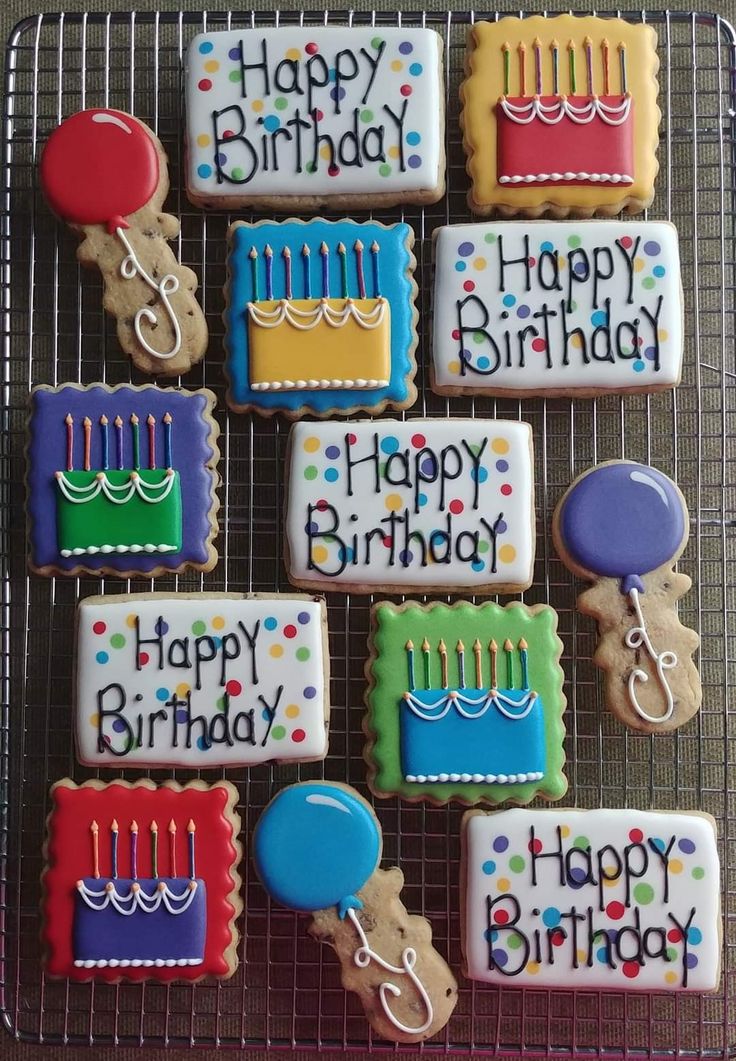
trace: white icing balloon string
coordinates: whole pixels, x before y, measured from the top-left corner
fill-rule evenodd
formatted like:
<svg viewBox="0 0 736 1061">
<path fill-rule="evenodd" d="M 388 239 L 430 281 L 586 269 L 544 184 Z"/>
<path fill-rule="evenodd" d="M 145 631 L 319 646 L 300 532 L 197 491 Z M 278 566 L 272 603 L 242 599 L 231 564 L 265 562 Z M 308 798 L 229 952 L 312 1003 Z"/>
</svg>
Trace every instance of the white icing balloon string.
<svg viewBox="0 0 736 1061">
<path fill-rule="evenodd" d="M 372 960 L 390 973 L 408 976 L 415 987 L 427 1011 L 427 1017 L 424 1023 L 417 1027 L 409 1027 L 398 1020 L 392 1012 L 387 997 L 387 993 L 396 998 L 401 997 L 401 988 L 389 981 L 382 982 L 379 987 L 379 995 L 384 1013 L 389 1021 L 401 1032 L 412 1035 L 419 1035 L 428 1030 L 434 1019 L 433 1007 L 426 989 L 414 970 L 417 957 L 415 949 L 409 946 L 403 950 L 401 958 L 402 963 L 401 967 L 393 966 L 371 949 L 364 931 L 355 910 L 351 906 L 347 913 L 361 941 L 361 945 L 354 953 L 354 964 L 360 968 L 367 968 Z"/>
<path fill-rule="evenodd" d="M 143 335 L 140 321 L 144 319 L 152 326 L 157 325 L 157 316 L 149 306 L 141 307 L 136 313 L 134 320 L 134 331 L 141 346 L 151 355 L 161 360 L 167 360 L 176 356 L 181 346 L 181 328 L 168 296 L 179 290 L 179 279 L 172 274 L 165 274 L 158 283 L 151 277 L 138 259 L 123 229 L 118 226 L 115 231 L 127 252 L 120 265 L 120 273 L 123 279 L 130 280 L 139 275 L 150 288 L 158 294 L 174 331 L 174 345 L 168 353 L 162 353 L 153 348 Z"/>
<path fill-rule="evenodd" d="M 650 678 L 639 666 L 632 669 L 628 681 L 628 693 L 631 704 L 636 713 L 644 720 L 653 724 L 660 724 L 669 720 L 674 711 L 674 698 L 665 672 L 677 666 L 678 658 L 674 652 L 667 650 L 658 653 L 653 646 L 647 630 L 639 599 L 639 590 L 632 586 L 628 595 L 636 614 L 638 625 L 630 629 L 625 636 L 625 645 L 634 650 L 644 648 L 656 667 L 656 673 L 666 701 L 666 711 L 662 716 L 655 717 L 646 712 L 637 701 L 637 682 L 646 683 Z"/>
</svg>

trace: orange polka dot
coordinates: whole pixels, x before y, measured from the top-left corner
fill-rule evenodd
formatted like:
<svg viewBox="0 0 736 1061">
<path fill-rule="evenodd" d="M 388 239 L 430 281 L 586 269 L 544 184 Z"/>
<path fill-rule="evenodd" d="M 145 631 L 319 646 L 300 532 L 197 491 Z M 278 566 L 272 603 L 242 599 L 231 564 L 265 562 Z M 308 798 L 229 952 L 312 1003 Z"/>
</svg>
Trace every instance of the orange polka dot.
<svg viewBox="0 0 736 1061">
<path fill-rule="evenodd" d="M 205 134 L 200 134 L 197 138 L 197 145 L 203 148 L 209 146 L 211 139 L 209 135 Z"/>
<path fill-rule="evenodd" d="M 507 878 L 503 877 L 498 879 L 497 884 L 497 890 L 503 892 L 509 891 L 510 887 L 511 887 L 510 882 Z"/>
<path fill-rule="evenodd" d="M 509 544 L 503 544 L 498 551 L 498 557 L 501 562 L 506 563 L 510 563 L 515 560 L 517 553 L 515 547 Z"/>
<path fill-rule="evenodd" d="M 261 100 L 254 100 L 251 105 L 254 112 L 260 113 L 264 107 L 264 102 Z"/>
<path fill-rule="evenodd" d="M 403 502 L 401 496 L 395 492 L 387 496 L 385 500 L 385 505 L 388 510 L 394 512 L 400 510 L 403 506 Z"/>
<path fill-rule="evenodd" d="M 273 644 L 269 650 L 269 654 L 274 658 L 281 658 L 283 655 L 283 647 L 279 644 Z"/>
<path fill-rule="evenodd" d="M 212 619 L 212 625 L 214 629 L 222 629 L 225 625 L 225 620 L 223 616 L 217 616 Z"/>
<path fill-rule="evenodd" d="M 307 452 L 314 452 L 318 450 L 320 446 L 320 439 L 314 436 L 310 436 L 305 440 L 304 445 L 304 450 Z"/>
<path fill-rule="evenodd" d="M 317 563 L 324 563 L 328 557 L 328 551 L 325 546 L 317 545 L 312 550 L 312 559 Z"/>
<path fill-rule="evenodd" d="M 210 73 L 214 73 L 218 71 L 220 67 L 220 63 L 216 60 L 209 60 L 204 63 L 204 70 Z"/>
<path fill-rule="evenodd" d="M 495 438 L 492 442 L 491 447 L 494 452 L 501 455 L 505 454 L 510 450 L 509 442 L 503 438 Z"/>
<path fill-rule="evenodd" d="M 300 713 L 300 709 L 296 704 L 291 704 L 286 707 L 285 712 L 286 717 L 292 719 L 298 717 Z"/>
</svg>

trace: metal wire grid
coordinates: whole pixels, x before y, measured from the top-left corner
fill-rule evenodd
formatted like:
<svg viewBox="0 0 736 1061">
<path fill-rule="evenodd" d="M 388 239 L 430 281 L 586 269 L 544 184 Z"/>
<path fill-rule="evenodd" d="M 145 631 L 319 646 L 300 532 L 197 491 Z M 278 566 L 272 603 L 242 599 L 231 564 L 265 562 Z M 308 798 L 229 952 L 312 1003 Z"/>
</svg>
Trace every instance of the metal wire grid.
<svg viewBox="0 0 736 1061">
<path fill-rule="evenodd" d="M 724 868 L 724 969 L 720 991 L 708 997 L 499 989 L 461 981 L 459 1005 L 445 1032 L 423 1050 L 577 1056 L 724 1056 L 736 1047 L 736 800 L 728 785 L 736 759 L 736 726 L 727 704 L 734 682 L 734 530 L 736 506 L 733 442 L 734 400 L 734 34 L 717 15 L 636 13 L 625 16 L 654 23 L 660 38 L 661 167 L 652 217 L 669 217 L 679 226 L 686 298 L 686 365 L 682 386 L 674 394 L 577 401 L 440 399 L 429 391 L 427 378 L 431 232 L 438 224 L 470 220 L 458 123 L 458 87 L 470 14 L 131 14 L 41 16 L 19 23 L 8 42 L 3 178 L 3 388 L 1 558 L 3 564 L 0 869 L 0 999 L 4 1024 L 17 1038 L 47 1042 L 383 1049 L 371 1040 L 359 1004 L 342 990 L 335 957 L 306 936 L 304 918 L 270 906 L 247 861 L 248 838 L 261 809 L 279 787 L 296 779 L 321 776 L 353 782 L 365 793 L 361 725 L 369 598 L 332 593 L 329 602 L 333 705 L 329 758 L 321 765 L 227 771 L 240 790 L 246 855 L 240 967 L 232 981 L 193 986 L 72 984 L 46 980 L 39 965 L 39 879 L 49 783 L 67 774 L 79 782 L 96 773 L 75 763 L 71 722 L 72 622 L 78 596 L 152 589 L 151 580 L 44 579 L 26 576 L 22 478 L 26 394 L 33 383 L 144 381 L 121 354 L 102 305 L 99 276 L 80 273 L 72 236 L 52 220 L 38 190 L 36 166 L 41 145 L 60 119 L 85 106 L 114 106 L 134 112 L 157 131 L 169 155 L 172 186 L 168 207 L 183 219 L 176 252 L 198 272 L 211 333 L 210 354 L 184 383 L 211 386 L 222 400 L 221 317 L 227 217 L 193 210 L 182 192 L 183 130 L 182 59 L 189 39 L 199 30 L 289 22 L 432 26 L 445 39 L 448 193 L 436 207 L 377 213 L 382 220 L 406 219 L 416 230 L 420 295 L 419 402 L 407 415 L 497 416 L 529 420 L 535 431 L 538 553 L 535 583 L 524 600 L 549 602 L 559 611 L 567 680 L 569 805 L 705 809 L 718 819 Z M 692 512 L 691 541 L 681 565 L 695 580 L 682 608 L 682 621 L 700 630 L 704 705 L 698 717 L 677 733 L 649 738 L 627 732 L 603 710 L 600 681 L 590 660 L 597 641 L 591 622 L 575 613 L 575 583 L 550 549 L 549 530 L 552 507 L 573 477 L 593 462 L 622 456 L 654 463 L 682 485 Z M 285 424 L 228 414 L 220 401 L 222 464 L 220 563 L 210 575 L 157 579 L 155 589 L 287 590 L 281 555 Z M 456 969 L 460 964 L 458 870 L 460 809 L 415 806 L 394 799 L 378 803 L 387 864 L 398 861 L 406 874 L 405 905 L 431 918 L 436 944 Z M 127 779 L 171 774 L 120 770 Z M 179 770 L 172 775 L 184 781 L 198 774 Z"/>
</svg>

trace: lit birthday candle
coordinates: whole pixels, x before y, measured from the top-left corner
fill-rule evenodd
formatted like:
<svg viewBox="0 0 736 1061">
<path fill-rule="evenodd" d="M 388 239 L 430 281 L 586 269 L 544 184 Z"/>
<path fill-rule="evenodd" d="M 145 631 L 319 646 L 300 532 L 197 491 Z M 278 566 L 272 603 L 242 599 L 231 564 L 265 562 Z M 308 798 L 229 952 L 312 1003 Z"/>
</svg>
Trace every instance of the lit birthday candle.
<svg viewBox="0 0 736 1061">
<path fill-rule="evenodd" d="M 424 672 L 425 688 L 430 688 L 431 683 L 430 662 L 430 647 L 428 639 L 424 637 L 421 647 L 424 663 Z"/>
<path fill-rule="evenodd" d="M 528 673 L 528 644 L 524 638 L 520 638 L 518 645 L 520 656 L 521 667 L 522 689 L 527 691 L 529 688 Z"/>
<path fill-rule="evenodd" d="M 541 52 L 542 46 L 540 38 L 536 37 L 533 42 L 533 46 L 535 63 L 535 94 L 540 97 L 542 93 L 542 56 Z"/>
<path fill-rule="evenodd" d="M 84 470 L 89 471 L 91 467 L 91 429 L 92 423 L 90 418 L 85 416 L 83 420 L 84 440 Z"/>
<path fill-rule="evenodd" d="M 176 862 L 176 834 L 177 830 L 175 822 L 172 817 L 169 823 L 168 830 L 169 835 L 170 869 L 170 874 L 173 878 L 177 875 Z"/>
<path fill-rule="evenodd" d="M 584 42 L 586 65 L 587 87 L 587 93 L 589 96 L 593 96 L 593 81 L 592 58 L 592 51 L 593 43 L 591 37 L 586 35 Z"/>
<path fill-rule="evenodd" d="M 113 819 L 110 826 L 111 832 L 111 877 L 117 880 L 118 872 L 118 833 L 119 829 L 117 820 Z"/>
<path fill-rule="evenodd" d="M 310 257 L 310 247 L 305 243 L 302 247 L 302 256 L 304 275 L 304 298 L 309 300 L 312 296 L 311 291 Z"/>
<path fill-rule="evenodd" d="M 291 300 L 293 296 L 292 291 L 292 271 L 291 252 L 289 247 L 285 246 L 282 251 L 282 255 L 284 262 L 285 288 L 285 297 L 287 300 Z"/>
<path fill-rule="evenodd" d="M 559 44 L 557 40 L 553 39 L 550 44 L 550 46 L 552 57 L 552 70 L 553 74 L 552 93 L 556 97 L 559 93 Z"/>
<path fill-rule="evenodd" d="M 70 412 L 65 418 L 67 447 L 67 458 L 66 462 L 67 466 L 67 471 L 73 471 L 73 418 Z"/>
<path fill-rule="evenodd" d="M 504 643 L 504 651 L 506 655 L 507 675 L 507 689 L 514 689 L 513 668 L 513 645 L 510 639 L 507 638 Z"/>
<path fill-rule="evenodd" d="M 321 265 L 322 285 L 322 299 L 329 299 L 330 295 L 329 286 L 329 250 L 325 241 L 323 241 L 320 246 Z"/>
<path fill-rule="evenodd" d="M 151 414 L 149 414 L 146 421 L 148 428 L 149 450 L 149 468 L 152 470 L 156 468 L 155 443 L 155 426 L 156 422 L 155 417 Z"/>
<path fill-rule="evenodd" d="M 413 641 L 407 640 L 405 647 L 407 655 L 409 689 L 413 691 L 415 688 L 414 649 Z"/>
<path fill-rule="evenodd" d="M 518 46 L 519 69 L 520 91 L 520 97 L 526 97 L 526 46 L 525 42 L 521 41 Z"/>
<path fill-rule="evenodd" d="M 473 645 L 473 649 L 475 664 L 475 683 L 477 689 L 481 689 L 483 684 L 482 679 L 482 658 L 481 660 L 482 646 L 480 640 L 476 638 Z"/>
<path fill-rule="evenodd" d="M 196 877 L 195 868 L 195 836 L 196 828 L 192 819 L 190 819 L 187 826 L 188 840 L 189 868 L 189 876 L 192 880 Z"/>
<path fill-rule="evenodd" d="M 102 455 L 101 465 L 103 470 L 108 470 L 109 466 L 109 450 L 108 427 L 108 418 L 102 414 L 99 421 L 101 429 L 101 457 Z"/>
<path fill-rule="evenodd" d="M 466 687 L 465 674 L 465 662 L 464 645 L 462 641 L 458 640 L 456 647 L 456 651 L 458 663 L 458 682 L 459 688 L 463 689 Z"/>
<path fill-rule="evenodd" d="M 138 826 L 136 821 L 132 819 L 130 826 L 130 855 L 131 875 L 132 879 L 136 880 L 138 875 L 137 868 L 137 855 L 138 833 Z"/>
<path fill-rule="evenodd" d="M 164 429 L 164 455 L 165 467 L 168 469 L 172 468 L 172 417 L 170 413 L 166 412 L 163 417 Z"/>
<path fill-rule="evenodd" d="M 258 264 L 258 253 L 254 245 L 249 252 L 249 256 L 251 263 L 252 293 L 252 301 L 259 301 L 260 296 L 259 291 Z"/>
<path fill-rule="evenodd" d="M 356 260 L 356 265 L 359 297 L 365 300 L 366 294 L 363 260 L 363 255 L 364 245 L 359 239 L 355 241 L 354 248 Z"/>
<path fill-rule="evenodd" d="M 93 856 L 93 876 L 98 879 L 100 877 L 99 864 L 99 829 L 98 824 L 94 819 L 90 825 L 90 831 L 92 840 Z"/>
<path fill-rule="evenodd" d="M 132 413 L 130 419 L 132 431 L 133 455 L 133 466 L 135 470 L 140 470 L 140 449 L 139 426 L 139 419 L 135 413 Z"/>
<path fill-rule="evenodd" d="M 568 41 L 569 70 L 570 90 L 571 95 L 576 93 L 576 67 L 575 44 L 573 40 Z"/>
<path fill-rule="evenodd" d="M 374 298 L 381 298 L 381 289 L 379 267 L 379 244 L 375 239 L 371 245 L 370 249 L 371 255 L 373 274 Z"/>
<path fill-rule="evenodd" d="M 618 46 L 620 62 L 621 80 L 621 93 L 625 95 L 628 91 L 627 71 L 626 50 L 626 46 L 624 42 L 621 42 Z"/>
<path fill-rule="evenodd" d="M 150 824 L 151 846 L 151 875 L 154 879 L 158 877 L 158 828 L 156 820 L 152 820 Z"/>
<path fill-rule="evenodd" d="M 266 290 L 265 292 L 266 300 L 273 300 L 273 252 L 271 246 L 266 244 L 264 249 L 265 267 L 265 280 Z"/>
<path fill-rule="evenodd" d="M 345 299 L 349 298 L 348 283 L 347 260 L 347 254 L 345 245 L 340 241 L 337 246 L 337 251 L 340 261 L 341 283 L 341 296 Z"/>
<path fill-rule="evenodd" d="M 448 688 L 448 662 L 446 645 L 443 639 L 440 639 L 438 645 L 438 652 L 440 657 L 441 669 L 441 688 Z"/>
<path fill-rule="evenodd" d="M 117 415 L 114 420 L 116 447 L 116 463 L 118 471 L 123 469 L 123 422 L 121 417 Z"/>
<path fill-rule="evenodd" d="M 510 44 L 504 41 L 501 47 L 503 59 L 504 95 L 507 96 L 510 94 Z"/>
<path fill-rule="evenodd" d="M 610 90 L 609 77 L 609 41 L 604 37 L 601 43 L 603 70 L 603 94 L 608 95 Z"/>
<path fill-rule="evenodd" d="M 491 639 L 489 643 L 489 648 L 491 667 L 491 672 L 490 683 L 492 689 L 498 689 L 497 674 L 497 651 L 498 647 L 495 640 Z"/>
</svg>

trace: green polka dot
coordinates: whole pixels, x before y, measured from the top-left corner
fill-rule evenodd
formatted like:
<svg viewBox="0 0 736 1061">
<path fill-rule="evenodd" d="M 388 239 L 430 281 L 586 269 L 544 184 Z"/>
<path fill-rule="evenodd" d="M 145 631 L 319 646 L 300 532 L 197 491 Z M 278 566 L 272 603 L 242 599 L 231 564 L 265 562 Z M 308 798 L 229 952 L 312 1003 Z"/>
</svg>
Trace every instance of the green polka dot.
<svg viewBox="0 0 736 1061">
<path fill-rule="evenodd" d="M 489 543 L 486 541 L 480 541 L 478 544 L 478 553 L 484 553 L 488 551 L 490 547 Z"/>
<path fill-rule="evenodd" d="M 692 877 L 697 880 L 703 879 L 705 872 L 702 867 L 694 867 L 692 871 Z"/>
<path fill-rule="evenodd" d="M 576 311 L 578 307 L 577 303 L 573 300 L 570 304 L 571 308 L 571 312 L 575 312 Z"/>
<path fill-rule="evenodd" d="M 379 37 L 374 37 L 371 42 L 371 46 L 378 51 L 384 43 L 383 39 Z"/>
<path fill-rule="evenodd" d="M 634 897 L 637 902 L 642 905 L 647 905 L 653 901 L 654 897 L 654 889 L 649 883 L 640 882 L 634 887 L 633 892 Z"/>
<path fill-rule="evenodd" d="M 219 711 L 224 712 L 225 708 L 225 698 L 220 696 L 216 702 L 216 709 Z"/>
<path fill-rule="evenodd" d="M 313 465 L 308 465 L 304 470 L 304 476 L 308 481 L 312 481 L 317 478 L 318 472 L 317 467 Z"/>
<path fill-rule="evenodd" d="M 373 111 L 369 109 L 363 109 L 360 113 L 360 120 L 365 123 L 368 123 L 372 121 L 374 117 Z"/>
<path fill-rule="evenodd" d="M 647 290 L 650 290 L 654 288 L 656 284 L 656 280 L 652 277 L 645 277 L 642 282 L 642 287 Z"/>
<path fill-rule="evenodd" d="M 237 180 L 242 180 L 244 176 L 244 170 L 240 167 L 234 167 L 231 172 L 232 179 Z"/>
<path fill-rule="evenodd" d="M 387 467 L 387 463 L 388 462 L 384 461 L 379 464 L 379 473 L 381 477 L 385 477 L 386 467 Z"/>
<path fill-rule="evenodd" d="M 523 857 L 519 855 L 515 855 L 510 858 L 509 865 L 510 870 L 516 873 L 519 873 L 523 871 L 525 867 L 525 861 Z"/>
<path fill-rule="evenodd" d="M 484 238 L 487 243 L 491 243 L 495 242 L 497 237 L 495 233 L 487 233 Z"/>
<path fill-rule="evenodd" d="M 334 535 L 330 534 L 325 534 L 321 536 L 323 542 L 330 544 L 335 543 L 337 539 Z"/>
<path fill-rule="evenodd" d="M 473 443 L 468 447 L 472 453 L 476 456 L 480 453 L 480 445 Z"/>
<path fill-rule="evenodd" d="M 573 249 L 577 248 L 581 245 L 581 240 L 579 236 L 573 235 L 568 238 L 568 246 Z"/>
<path fill-rule="evenodd" d="M 308 161 L 305 166 L 306 171 L 310 174 L 316 172 L 317 167 L 312 161 Z"/>
<path fill-rule="evenodd" d="M 198 637 L 206 633 L 206 624 L 203 620 L 198 620 L 193 623 L 191 628 L 194 635 Z"/>
<path fill-rule="evenodd" d="M 124 635 L 119 633 L 117 633 L 111 636 L 110 641 L 111 646 L 116 649 L 120 649 L 124 647 L 126 643 L 126 639 Z"/>
<path fill-rule="evenodd" d="M 379 174 L 384 177 L 390 176 L 391 172 L 391 167 L 388 163 L 384 163 L 379 166 Z"/>
<path fill-rule="evenodd" d="M 283 97 L 279 97 L 274 101 L 274 105 L 277 110 L 281 111 L 286 109 L 288 105 L 287 99 Z"/>
<path fill-rule="evenodd" d="M 486 338 L 482 332 L 475 332 L 473 335 L 473 340 L 476 344 L 480 344 L 484 342 Z"/>
<path fill-rule="evenodd" d="M 587 837 L 583 836 L 579 836 L 574 839 L 572 846 L 575 848 L 584 849 L 591 847 L 590 842 Z"/>
<path fill-rule="evenodd" d="M 309 649 L 305 647 L 300 647 L 296 652 L 296 659 L 301 662 L 306 662 L 310 657 L 310 653 Z"/>
<path fill-rule="evenodd" d="M 677 958 L 677 950 L 673 947 L 668 947 L 666 950 L 666 954 L 670 961 L 675 961 Z"/>
<path fill-rule="evenodd" d="M 284 726 L 280 725 L 274 725 L 271 730 L 271 737 L 275 740 L 282 740 L 286 734 L 286 730 Z"/>
<path fill-rule="evenodd" d="M 514 949 L 518 949 L 522 944 L 522 938 L 520 934 L 515 932 L 510 934 L 507 940 L 507 944 L 509 948 Z"/>
<path fill-rule="evenodd" d="M 235 69 L 230 72 L 229 77 L 230 82 L 241 82 L 241 73 L 240 69 Z"/>
</svg>

